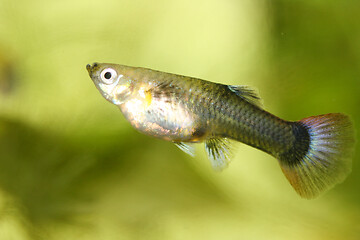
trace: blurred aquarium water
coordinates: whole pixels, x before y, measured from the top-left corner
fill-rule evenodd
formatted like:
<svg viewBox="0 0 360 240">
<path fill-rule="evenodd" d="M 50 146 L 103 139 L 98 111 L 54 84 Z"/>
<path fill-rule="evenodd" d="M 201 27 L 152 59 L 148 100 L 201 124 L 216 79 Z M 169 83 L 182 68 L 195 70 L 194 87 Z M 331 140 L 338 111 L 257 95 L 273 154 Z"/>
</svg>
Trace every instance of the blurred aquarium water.
<svg viewBox="0 0 360 240">
<path fill-rule="evenodd" d="M 212 0 L 157 0 L 51 1 L 0 0 L 0 240 L 119 239 L 360 239 L 360 170 L 358 153 L 353 157 L 353 172 L 344 182 L 317 199 L 309 201 L 300 198 L 286 181 L 275 159 L 257 150 L 242 144 L 236 145 L 235 157 L 229 167 L 219 174 L 212 170 L 202 145 L 198 146 L 196 158 L 191 158 L 169 143 L 140 134 L 128 124 L 117 108 L 105 101 L 97 91 L 85 69 L 86 64 L 94 62 L 110 62 L 150 68 L 234 85 L 249 85 L 258 89 L 266 110 L 288 120 L 297 120 L 304 117 L 332 112 L 343 112 L 351 116 L 356 127 L 360 127 L 360 22 L 359 17 L 360 1 Z"/>
</svg>

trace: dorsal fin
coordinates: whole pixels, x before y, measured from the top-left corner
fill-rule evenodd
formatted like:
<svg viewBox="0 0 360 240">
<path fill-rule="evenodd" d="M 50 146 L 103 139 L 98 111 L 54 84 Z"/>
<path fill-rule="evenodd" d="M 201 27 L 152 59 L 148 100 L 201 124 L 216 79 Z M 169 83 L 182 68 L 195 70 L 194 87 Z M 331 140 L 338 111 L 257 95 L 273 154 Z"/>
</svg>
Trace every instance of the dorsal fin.
<svg viewBox="0 0 360 240">
<path fill-rule="evenodd" d="M 261 106 L 260 97 L 254 92 L 256 91 L 247 86 L 243 85 L 228 85 L 228 88 L 237 95 L 246 101 L 250 103 L 259 107 L 263 107 Z"/>
</svg>

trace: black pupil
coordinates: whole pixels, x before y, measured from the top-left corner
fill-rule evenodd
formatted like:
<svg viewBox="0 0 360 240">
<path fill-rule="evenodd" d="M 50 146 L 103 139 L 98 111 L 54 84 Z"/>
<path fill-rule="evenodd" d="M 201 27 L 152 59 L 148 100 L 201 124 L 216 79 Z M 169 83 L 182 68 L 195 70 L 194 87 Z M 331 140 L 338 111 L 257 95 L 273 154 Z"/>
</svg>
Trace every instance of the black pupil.
<svg viewBox="0 0 360 240">
<path fill-rule="evenodd" d="M 106 79 L 110 79 L 112 75 L 111 74 L 110 72 L 106 72 L 104 76 Z"/>
</svg>

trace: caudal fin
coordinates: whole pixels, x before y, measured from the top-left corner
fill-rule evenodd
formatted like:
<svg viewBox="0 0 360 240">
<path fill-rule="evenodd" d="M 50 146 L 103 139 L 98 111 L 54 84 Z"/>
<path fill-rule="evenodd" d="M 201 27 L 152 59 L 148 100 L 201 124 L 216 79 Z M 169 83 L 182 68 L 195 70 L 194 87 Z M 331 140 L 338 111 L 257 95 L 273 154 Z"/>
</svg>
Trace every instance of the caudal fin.
<svg viewBox="0 0 360 240">
<path fill-rule="evenodd" d="M 354 146 L 354 132 L 351 121 L 346 115 L 338 113 L 329 114 L 309 117 L 293 123 L 293 130 L 296 140 L 291 150 L 279 156 L 280 164 L 283 172 L 298 194 L 302 197 L 310 199 L 316 197 L 323 192 L 331 188 L 336 184 L 342 182 L 351 171 L 351 157 Z"/>
</svg>

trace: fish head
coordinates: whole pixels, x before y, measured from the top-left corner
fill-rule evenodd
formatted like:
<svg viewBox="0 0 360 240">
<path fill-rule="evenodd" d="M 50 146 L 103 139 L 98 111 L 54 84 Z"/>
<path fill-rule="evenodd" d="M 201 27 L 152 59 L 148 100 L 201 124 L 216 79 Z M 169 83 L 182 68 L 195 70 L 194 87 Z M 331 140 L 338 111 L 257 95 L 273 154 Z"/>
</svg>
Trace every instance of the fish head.
<svg viewBox="0 0 360 240">
<path fill-rule="evenodd" d="M 131 94 L 131 79 L 123 74 L 122 75 L 123 69 L 123 65 L 104 63 L 93 63 L 92 65 L 88 64 L 86 67 L 90 77 L 94 83 L 96 87 L 105 99 L 117 105 L 124 103 L 128 99 Z"/>
</svg>

